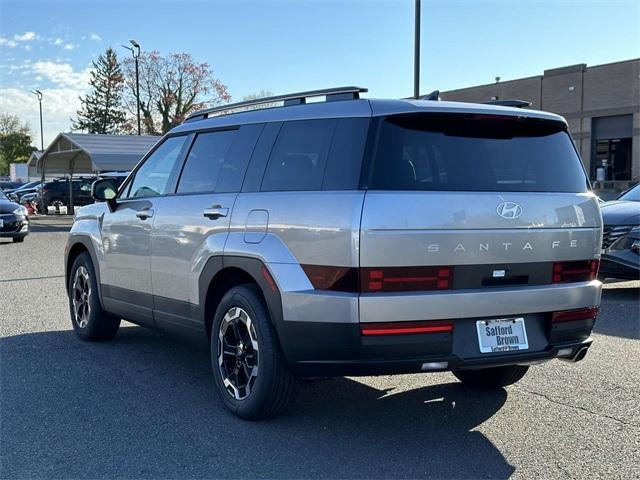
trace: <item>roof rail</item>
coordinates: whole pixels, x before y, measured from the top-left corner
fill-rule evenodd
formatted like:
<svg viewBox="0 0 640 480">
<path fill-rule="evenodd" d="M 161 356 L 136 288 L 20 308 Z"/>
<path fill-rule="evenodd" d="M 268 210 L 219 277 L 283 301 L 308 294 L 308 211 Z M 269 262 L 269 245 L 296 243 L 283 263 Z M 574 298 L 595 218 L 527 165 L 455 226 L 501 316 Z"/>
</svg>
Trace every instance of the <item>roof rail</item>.
<svg viewBox="0 0 640 480">
<path fill-rule="evenodd" d="M 215 115 L 223 115 L 233 113 L 237 113 L 232 111 L 249 107 L 279 102 L 284 102 L 283 106 L 306 104 L 306 98 L 326 96 L 326 101 L 358 99 L 360 93 L 369 91 L 367 88 L 352 86 L 345 86 L 287 94 L 275 96 L 260 98 L 229 104 L 222 105 L 198 111 L 191 114 L 186 118 L 185 122 L 193 121 L 206 118 Z"/>
<path fill-rule="evenodd" d="M 502 106 L 521 108 L 530 107 L 532 104 L 532 102 L 523 100 L 515 99 L 506 99 L 504 100 L 493 100 L 485 102 L 483 104 Z"/>
</svg>

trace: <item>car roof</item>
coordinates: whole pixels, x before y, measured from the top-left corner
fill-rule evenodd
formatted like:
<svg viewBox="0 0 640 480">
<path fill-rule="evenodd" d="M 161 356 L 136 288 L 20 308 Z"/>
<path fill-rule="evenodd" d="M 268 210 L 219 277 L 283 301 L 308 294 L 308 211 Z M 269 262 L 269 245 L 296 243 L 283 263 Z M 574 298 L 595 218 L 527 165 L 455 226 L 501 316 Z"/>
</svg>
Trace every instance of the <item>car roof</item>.
<svg viewBox="0 0 640 480">
<path fill-rule="evenodd" d="M 355 99 L 351 100 L 328 101 L 286 106 L 278 106 L 248 110 L 213 116 L 209 118 L 191 120 L 180 125 L 171 130 L 171 134 L 257 123 L 283 121 L 315 119 L 371 117 L 392 115 L 406 113 L 462 113 L 503 115 L 523 117 L 528 117 L 559 121 L 566 124 L 565 118 L 552 113 L 536 110 L 494 105 L 445 101 L 405 99 L 390 100 L 386 99 Z"/>
</svg>

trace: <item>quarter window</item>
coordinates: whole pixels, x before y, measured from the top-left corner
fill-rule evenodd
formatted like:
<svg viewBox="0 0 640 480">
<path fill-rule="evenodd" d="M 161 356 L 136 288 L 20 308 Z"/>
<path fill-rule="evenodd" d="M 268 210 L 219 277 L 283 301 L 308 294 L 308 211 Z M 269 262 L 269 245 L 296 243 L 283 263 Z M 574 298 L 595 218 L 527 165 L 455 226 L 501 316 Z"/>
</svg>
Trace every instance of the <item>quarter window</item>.
<svg viewBox="0 0 640 480">
<path fill-rule="evenodd" d="M 129 198 L 150 197 L 162 195 L 169 193 L 176 164 L 186 140 L 187 136 L 169 137 L 150 155 L 136 172 L 130 188 L 126 197 Z"/>
<path fill-rule="evenodd" d="M 225 169 L 233 169 L 238 167 L 226 161 L 228 153 L 238 130 L 227 130 L 200 134 L 196 138 L 188 156 L 180 178 L 177 193 L 209 193 L 215 190 L 218 180 Z"/>
</svg>

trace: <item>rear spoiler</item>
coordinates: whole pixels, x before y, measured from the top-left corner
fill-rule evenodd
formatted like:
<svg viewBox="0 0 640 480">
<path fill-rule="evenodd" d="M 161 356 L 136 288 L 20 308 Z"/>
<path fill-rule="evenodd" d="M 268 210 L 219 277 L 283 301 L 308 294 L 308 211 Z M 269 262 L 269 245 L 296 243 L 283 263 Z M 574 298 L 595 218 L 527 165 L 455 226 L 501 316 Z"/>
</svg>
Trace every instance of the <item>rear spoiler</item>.
<svg viewBox="0 0 640 480">
<path fill-rule="evenodd" d="M 491 105 L 511 107 L 522 108 L 530 107 L 532 104 L 532 102 L 523 100 L 515 99 L 507 99 L 503 100 L 492 100 L 484 103 L 484 104 Z"/>
</svg>

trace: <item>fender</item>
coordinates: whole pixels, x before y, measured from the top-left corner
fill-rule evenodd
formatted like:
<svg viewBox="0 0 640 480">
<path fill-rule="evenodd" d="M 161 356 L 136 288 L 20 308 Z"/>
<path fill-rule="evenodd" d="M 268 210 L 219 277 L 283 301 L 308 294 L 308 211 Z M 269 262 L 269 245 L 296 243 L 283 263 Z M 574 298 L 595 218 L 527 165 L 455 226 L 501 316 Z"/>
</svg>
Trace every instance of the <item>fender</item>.
<svg viewBox="0 0 640 480">
<path fill-rule="evenodd" d="M 68 277 L 69 271 L 72 265 L 69 264 L 69 254 L 75 245 L 82 244 L 90 255 L 96 277 L 96 281 L 98 290 L 98 296 L 101 307 L 103 307 L 100 274 L 100 270 L 97 256 L 94 245 L 90 237 L 84 234 L 76 233 L 71 233 L 68 238 L 65 250 L 64 258 L 65 266 L 65 288 L 68 296 L 69 292 L 69 279 Z"/>
<path fill-rule="evenodd" d="M 201 321 L 206 325 L 206 304 L 205 306 L 207 292 L 215 276 L 224 269 L 229 268 L 236 268 L 245 272 L 253 278 L 260 288 L 265 299 L 272 321 L 277 332 L 280 332 L 282 328 L 283 316 L 281 295 L 275 282 L 271 286 L 262 270 L 264 269 L 271 274 L 267 266 L 259 258 L 240 256 L 226 256 L 218 255 L 209 258 L 199 277 L 199 292 Z"/>
</svg>

